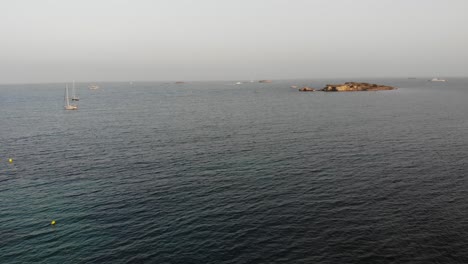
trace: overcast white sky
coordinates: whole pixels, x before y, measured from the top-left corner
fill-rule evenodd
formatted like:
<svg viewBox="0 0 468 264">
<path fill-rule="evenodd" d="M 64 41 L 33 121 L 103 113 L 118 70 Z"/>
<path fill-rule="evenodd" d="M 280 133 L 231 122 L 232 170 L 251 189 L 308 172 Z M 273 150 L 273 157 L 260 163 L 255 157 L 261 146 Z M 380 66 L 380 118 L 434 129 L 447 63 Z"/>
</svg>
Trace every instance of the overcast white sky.
<svg viewBox="0 0 468 264">
<path fill-rule="evenodd" d="M 468 1 L 463 0 L 216 0 L 0 0 L 0 83 L 29 82 L 94 81 L 184 80 L 224 80 L 352 77 L 468 76 Z"/>
</svg>

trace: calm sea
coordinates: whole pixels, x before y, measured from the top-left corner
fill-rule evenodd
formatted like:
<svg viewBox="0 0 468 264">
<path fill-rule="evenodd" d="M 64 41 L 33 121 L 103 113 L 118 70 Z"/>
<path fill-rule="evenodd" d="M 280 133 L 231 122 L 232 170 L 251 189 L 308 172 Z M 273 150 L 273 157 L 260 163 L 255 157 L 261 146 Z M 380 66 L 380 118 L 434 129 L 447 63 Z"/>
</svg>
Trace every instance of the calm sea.
<svg viewBox="0 0 468 264">
<path fill-rule="evenodd" d="M 306 84 L 315 87 L 348 80 L 282 80 L 270 84 L 225 82 L 153 83 L 100 83 L 100 90 L 88 90 L 88 83 L 78 83 L 79 111 L 64 111 L 63 106 L 64 84 L 0 85 L 0 263 L 468 263 L 468 79 L 450 79 L 445 83 L 432 83 L 424 79 L 360 79 L 366 81 L 400 87 L 393 91 L 343 93 L 299 92 L 289 86 Z"/>
</svg>

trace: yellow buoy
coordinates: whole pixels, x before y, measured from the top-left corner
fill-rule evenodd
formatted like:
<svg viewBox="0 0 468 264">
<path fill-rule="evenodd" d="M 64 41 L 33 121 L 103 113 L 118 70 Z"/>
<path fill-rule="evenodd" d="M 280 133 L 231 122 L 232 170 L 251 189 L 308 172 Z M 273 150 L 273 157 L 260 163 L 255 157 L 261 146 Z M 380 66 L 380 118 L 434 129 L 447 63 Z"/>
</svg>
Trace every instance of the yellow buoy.
<svg viewBox="0 0 468 264">
<path fill-rule="evenodd" d="M 8 163 L 12 163 L 13 161 L 14 160 L 10 158 L 8 161 L 10 162 Z"/>
<path fill-rule="evenodd" d="M 54 221 L 53 219 L 51 222 L 51 225 L 55 225 L 56 223 L 55 219 Z"/>
</svg>

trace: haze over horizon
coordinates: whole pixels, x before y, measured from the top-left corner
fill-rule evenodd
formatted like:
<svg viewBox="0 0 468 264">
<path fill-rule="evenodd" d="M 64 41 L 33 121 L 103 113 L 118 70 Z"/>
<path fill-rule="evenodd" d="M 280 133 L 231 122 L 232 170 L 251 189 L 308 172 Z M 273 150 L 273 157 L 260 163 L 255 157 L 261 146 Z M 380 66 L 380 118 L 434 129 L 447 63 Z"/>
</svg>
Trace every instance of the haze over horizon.
<svg viewBox="0 0 468 264">
<path fill-rule="evenodd" d="M 330 78 L 379 77 L 468 76 L 468 16 L 464 15 L 468 7 L 468 0 L 415 0 L 411 1 L 397 0 L 374 1 L 370 0 L 250 0 L 226 1 L 204 0 L 195 1 L 183 0 L 150 1 L 108 0 L 96 1 L 46 0 L 42 1 L 18 0 L 1 3 L 0 12 L 0 32 L 2 36 L 2 47 L 0 51 L 0 83 L 60 82 L 73 80 L 84 81 L 242 80 L 255 79 Z"/>
</svg>

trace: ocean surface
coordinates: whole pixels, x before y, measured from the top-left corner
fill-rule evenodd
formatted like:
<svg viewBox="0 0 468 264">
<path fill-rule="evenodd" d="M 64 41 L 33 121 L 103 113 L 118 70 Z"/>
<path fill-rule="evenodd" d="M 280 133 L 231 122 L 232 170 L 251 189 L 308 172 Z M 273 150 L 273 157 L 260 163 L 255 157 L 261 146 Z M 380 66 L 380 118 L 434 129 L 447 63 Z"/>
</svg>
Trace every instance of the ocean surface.
<svg viewBox="0 0 468 264">
<path fill-rule="evenodd" d="M 99 83 L 100 90 L 88 90 L 89 83 L 78 83 L 79 111 L 64 111 L 63 106 L 64 84 L 0 85 L 0 263 L 341 263 L 468 263 L 468 79 L 449 79 L 444 83 L 429 83 L 426 79 L 294 80 L 275 81 L 271 84 L 223 82 L 190 82 L 183 84 L 156 82 Z M 392 91 L 339 93 L 299 92 L 290 85 L 307 85 L 318 88 L 343 81 L 364 81 L 400 87 Z"/>
</svg>

